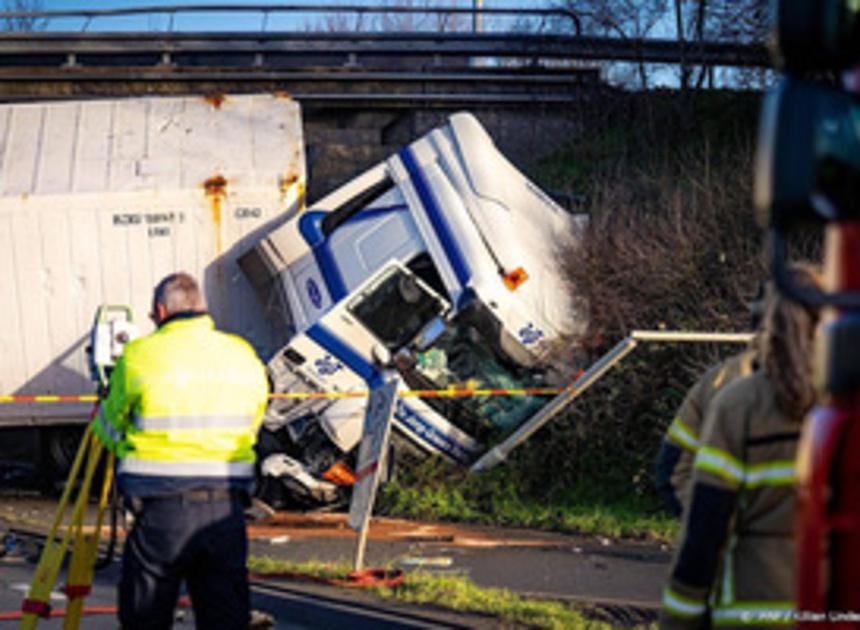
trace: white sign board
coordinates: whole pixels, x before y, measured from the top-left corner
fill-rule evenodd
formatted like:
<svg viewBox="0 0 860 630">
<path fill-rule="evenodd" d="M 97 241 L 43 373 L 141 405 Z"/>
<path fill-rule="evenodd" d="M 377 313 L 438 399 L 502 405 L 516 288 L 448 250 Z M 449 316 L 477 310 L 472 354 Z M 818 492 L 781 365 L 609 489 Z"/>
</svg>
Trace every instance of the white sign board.
<svg viewBox="0 0 860 630">
<path fill-rule="evenodd" d="M 365 417 L 363 436 L 360 444 L 356 470 L 356 482 L 353 488 L 348 521 L 349 526 L 358 531 L 365 527 L 371 515 L 380 473 L 384 467 L 397 387 L 396 377 L 386 378 L 384 385 L 371 390 Z"/>
</svg>

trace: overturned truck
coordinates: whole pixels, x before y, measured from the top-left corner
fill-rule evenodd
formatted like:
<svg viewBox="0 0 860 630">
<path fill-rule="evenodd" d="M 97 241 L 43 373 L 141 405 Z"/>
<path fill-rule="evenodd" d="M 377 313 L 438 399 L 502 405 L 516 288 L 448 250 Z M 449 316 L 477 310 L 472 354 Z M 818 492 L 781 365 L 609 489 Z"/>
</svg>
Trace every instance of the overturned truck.
<svg viewBox="0 0 860 630">
<path fill-rule="evenodd" d="M 385 364 L 396 370 L 401 389 L 436 390 L 451 388 L 512 389 L 555 386 L 567 380 L 566 368 L 572 368 L 570 341 L 583 323 L 563 279 L 561 256 L 578 240 L 578 222 L 508 162 L 473 115 L 462 113 L 373 167 L 272 232 L 239 259 L 239 265 L 278 326 L 286 330 L 290 341 L 271 355 L 268 365 L 273 391 L 293 396 L 271 401 L 259 442 L 263 492 L 270 501 L 297 500 L 306 505 L 327 505 L 341 501 L 354 479 L 353 454 L 361 437 L 366 398 L 338 394 L 364 390 L 378 383 Z M 467 465 L 540 409 L 547 399 L 531 396 L 445 398 L 429 395 L 399 398 L 395 411 L 393 451 L 388 458 L 389 466 L 403 453 L 436 454 Z M 295 396 L 300 393 L 332 392 L 332 398 Z"/>
<path fill-rule="evenodd" d="M 260 437 L 261 485 L 310 505 L 329 505 L 345 495 L 352 479 L 353 452 L 361 436 L 365 398 L 338 395 L 372 388 L 384 362 L 397 368 L 401 389 L 502 388 L 553 385 L 565 379 L 558 365 L 568 364 L 571 351 L 564 341 L 581 323 L 564 281 L 558 256 L 575 243 L 578 223 L 503 158 L 475 117 L 461 113 L 305 210 L 304 146 L 299 104 L 277 95 L 245 95 L 220 98 L 156 97 L 0 105 L 0 347 L 0 462 L 28 463 L 35 473 L 62 480 L 75 454 L 94 390 L 86 354 L 93 314 L 102 303 L 131 307 L 144 334 L 154 282 L 178 268 L 200 277 L 216 325 L 247 338 L 268 365 L 274 393 L 330 393 L 335 398 L 273 399 Z M 543 406 L 545 397 L 424 398 L 400 398 L 395 419 L 395 453 L 435 453 L 465 465 Z"/>
</svg>

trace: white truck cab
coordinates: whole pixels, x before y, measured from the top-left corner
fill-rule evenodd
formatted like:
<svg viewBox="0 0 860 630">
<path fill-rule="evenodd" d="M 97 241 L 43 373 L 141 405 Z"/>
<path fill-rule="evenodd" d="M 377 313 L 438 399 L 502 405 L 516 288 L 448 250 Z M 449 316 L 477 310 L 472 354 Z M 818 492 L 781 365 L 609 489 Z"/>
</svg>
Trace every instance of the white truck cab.
<svg viewBox="0 0 860 630">
<path fill-rule="evenodd" d="M 391 356 L 404 389 L 548 387 L 560 383 L 573 350 L 565 345 L 584 323 L 564 282 L 560 257 L 578 242 L 578 223 L 503 157 L 479 122 L 469 113 L 451 115 L 447 125 L 434 130 L 329 195 L 264 238 L 239 260 L 240 267 L 288 331 L 289 343 L 271 357 L 268 365 L 274 392 L 364 392 L 381 380 L 379 356 Z M 333 501 L 339 485 L 348 485 L 350 456 L 361 436 L 366 398 L 345 396 L 341 398 L 274 400 L 264 423 L 272 435 L 280 434 L 280 446 L 267 447 L 262 439 L 263 474 L 284 479 L 292 491 L 319 503 Z M 532 396 L 451 398 L 399 397 L 393 426 L 400 442 L 468 465 L 496 441 L 531 417 L 547 400 Z"/>
</svg>

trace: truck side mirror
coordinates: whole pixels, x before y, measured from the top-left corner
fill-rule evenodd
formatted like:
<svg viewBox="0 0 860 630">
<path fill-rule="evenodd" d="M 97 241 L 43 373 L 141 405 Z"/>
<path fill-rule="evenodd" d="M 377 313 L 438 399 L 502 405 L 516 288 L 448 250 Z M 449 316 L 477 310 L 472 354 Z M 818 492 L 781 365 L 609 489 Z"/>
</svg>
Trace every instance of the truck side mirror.
<svg viewBox="0 0 860 630">
<path fill-rule="evenodd" d="M 414 340 L 415 349 L 420 352 L 425 351 L 433 345 L 444 332 L 446 327 L 444 320 L 441 317 L 437 316 L 432 319 L 423 327 Z"/>
</svg>

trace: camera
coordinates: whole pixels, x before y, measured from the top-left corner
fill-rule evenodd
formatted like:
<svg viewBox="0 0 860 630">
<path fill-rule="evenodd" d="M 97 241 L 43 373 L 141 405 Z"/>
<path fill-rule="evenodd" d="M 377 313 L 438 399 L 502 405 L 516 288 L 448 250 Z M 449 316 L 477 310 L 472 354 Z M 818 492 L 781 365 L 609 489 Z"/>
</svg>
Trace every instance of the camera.
<svg viewBox="0 0 860 630">
<path fill-rule="evenodd" d="M 772 56 L 777 67 L 789 73 L 846 69 L 860 62 L 860 4 L 852 0 L 780 0 L 772 3 L 775 31 L 772 43 Z"/>
<path fill-rule="evenodd" d="M 795 226 L 809 222 L 829 223 L 860 219 L 860 94 L 851 92 L 848 78 L 857 78 L 860 68 L 849 69 L 860 64 L 860 2 L 853 0 L 776 0 L 772 5 L 775 30 L 772 45 L 774 64 L 786 73 L 776 88 L 765 97 L 761 117 L 755 177 L 755 201 L 758 222 L 769 230 L 772 275 L 777 286 L 790 297 L 807 304 L 860 309 L 860 292 L 829 293 L 795 286 L 787 273 L 786 254 L 786 235 Z"/>
</svg>

